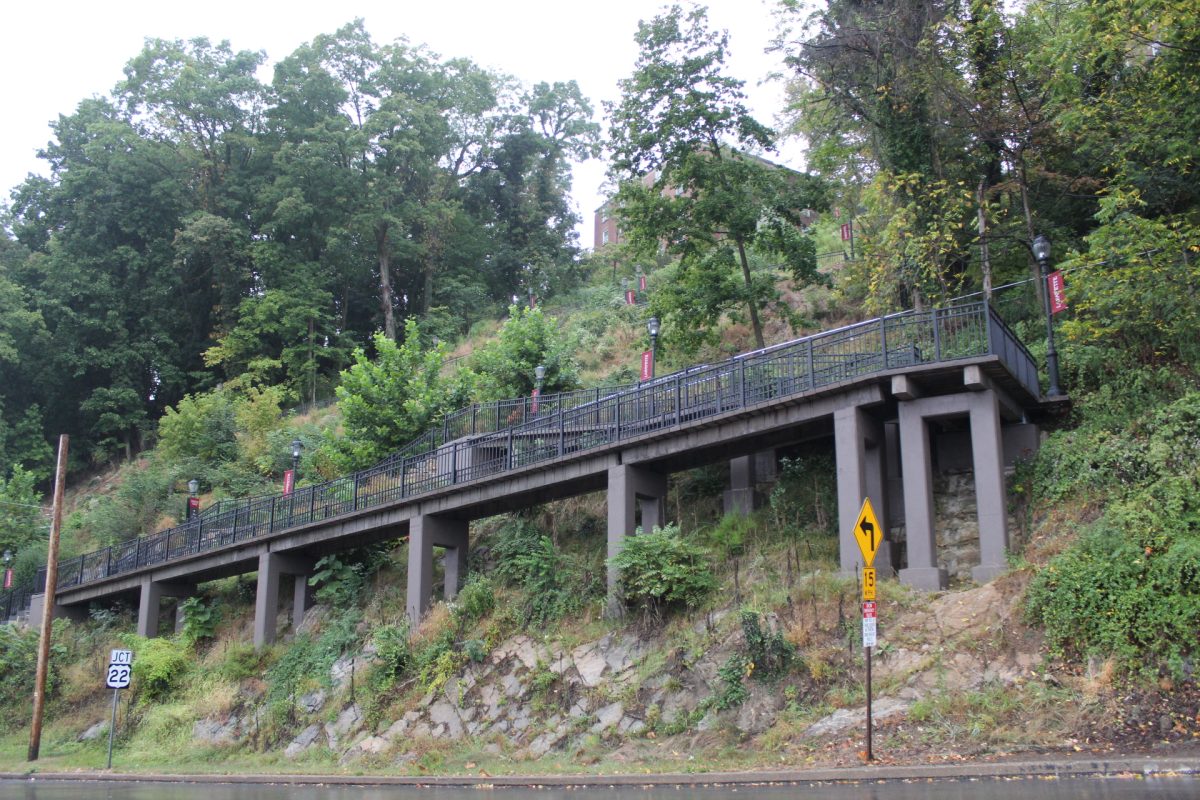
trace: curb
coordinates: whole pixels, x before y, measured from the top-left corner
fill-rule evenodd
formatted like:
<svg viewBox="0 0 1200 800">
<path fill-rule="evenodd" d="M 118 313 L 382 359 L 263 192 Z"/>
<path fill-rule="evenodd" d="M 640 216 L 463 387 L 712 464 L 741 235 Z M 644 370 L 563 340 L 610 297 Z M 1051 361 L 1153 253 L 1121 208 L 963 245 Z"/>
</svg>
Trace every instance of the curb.
<svg viewBox="0 0 1200 800">
<path fill-rule="evenodd" d="M 252 774 L 246 775 L 192 775 L 74 772 L 0 773 L 0 780 L 39 782 L 43 781 L 160 783 L 373 786 L 439 786 L 472 788 L 513 787 L 710 786 L 748 786 L 927 780 L 995 779 L 1030 777 L 1166 776 L 1175 775 L 1200 777 L 1200 756 L 1166 756 L 1068 760 L 855 767 L 759 772 L 736 772 L 596 775 L 522 776 L 401 776 Z"/>
</svg>

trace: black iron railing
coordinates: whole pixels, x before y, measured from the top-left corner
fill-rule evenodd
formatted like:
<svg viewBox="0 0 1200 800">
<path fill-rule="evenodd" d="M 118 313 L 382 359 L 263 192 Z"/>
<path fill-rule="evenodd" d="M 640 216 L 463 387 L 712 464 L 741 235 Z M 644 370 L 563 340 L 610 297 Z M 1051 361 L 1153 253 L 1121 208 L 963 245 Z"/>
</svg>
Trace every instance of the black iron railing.
<svg viewBox="0 0 1200 800">
<path fill-rule="evenodd" d="M 1031 394 L 1039 396 L 1036 367 L 1031 355 L 992 308 L 981 302 L 941 309 L 892 315 L 803 338 L 630 386 L 572 392 L 540 398 L 535 410 L 529 397 L 478 405 L 450 414 L 442 425 L 371 468 L 319 484 L 298 488 L 290 494 L 256 497 L 219 507 L 177 527 L 60 562 L 59 587 L 64 589 L 356 511 L 381 506 L 636 437 L 886 371 L 994 354 Z M 10 615 L 28 605 L 28 595 L 44 588 L 44 573 L 33 586 L 11 591 L 1 602 Z"/>
</svg>

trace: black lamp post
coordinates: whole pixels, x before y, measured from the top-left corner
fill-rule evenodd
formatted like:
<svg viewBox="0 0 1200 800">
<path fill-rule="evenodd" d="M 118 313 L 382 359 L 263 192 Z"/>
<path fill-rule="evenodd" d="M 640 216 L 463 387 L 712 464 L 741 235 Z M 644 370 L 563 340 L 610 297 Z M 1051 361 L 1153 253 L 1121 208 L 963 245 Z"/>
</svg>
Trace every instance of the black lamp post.
<svg viewBox="0 0 1200 800">
<path fill-rule="evenodd" d="M 193 478 L 189 480 L 187 486 L 189 494 L 187 502 L 187 507 L 186 520 L 194 519 L 198 514 L 199 508 L 199 500 L 198 495 L 200 487 L 199 481 Z"/>
<path fill-rule="evenodd" d="M 538 414 L 538 409 L 540 400 L 540 396 L 544 381 L 546 369 L 544 365 L 539 364 L 535 368 L 535 388 L 533 394 L 532 406 L 531 410 L 534 415 Z"/>
<path fill-rule="evenodd" d="M 1046 320 L 1047 346 L 1047 366 L 1049 382 L 1048 392 L 1049 396 L 1054 397 L 1060 396 L 1058 359 L 1055 345 L 1048 280 L 1049 274 L 1049 262 L 1051 254 L 1051 242 L 1046 236 L 1039 234 L 1032 242 L 1033 253 L 1040 266 L 1044 312 Z"/>
<path fill-rule="evenodd" d="M 647 323 L 647 329 L 650 336 L 651 344 L 650 378 L 654 379 L 656 370 L 656 344 L 660 329 L 660 324 L 657 317 L 651 317 Z"/>
</svg>

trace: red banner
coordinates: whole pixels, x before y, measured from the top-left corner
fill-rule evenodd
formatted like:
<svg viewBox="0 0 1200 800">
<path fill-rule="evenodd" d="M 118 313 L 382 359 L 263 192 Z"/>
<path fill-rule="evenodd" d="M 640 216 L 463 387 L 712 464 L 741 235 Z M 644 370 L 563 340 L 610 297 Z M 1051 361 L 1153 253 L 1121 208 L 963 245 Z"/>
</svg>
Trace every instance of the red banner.
<svg viewBox="0 0 1200 800">
<path fill-rule="evenodd" d="M 5 571 L 3 584 L 3 588 L 7 590 L 12 588 L 12 584 L 13 572 L 11 568 L 6 568 Z"/>
<path fill-rule="evenodd" d="M 187 513 L 186 518 L 190 520 L 198 516 L 200 507 L 200 502 L 198 497 L 188 497 L 187 502 Z"/>
<path fill-rule="evenodd" d="M 531 406 L 531 413 L 536 415 L 538 411 L 540 389 L 534 388 L 531 394 L 532 399 Z"/>
<path fill-rule="evenodd" d="M 647 280 L 645 274 L 638 275 L 639 283 L 639 290 L 643 292 L 647 291 Z"/>
<path fill-rule="evenodd" d="M 529 297 L 529 306 L 531 309 L 537 307 L 537 296 L 532 293 Z"/>
<path fill-rule="evenodd" d="M 653 354 L 651 350 L 647 350 L 642 353 L 641 362 L 641 367 L 640 380 L 649 380 L 653 374 Z"/>
<path fill-rule="evenodd" d="M 1048 275 L 1047 280 L 1047 289 L 1049 293 L 1051 312 L 1056 314 L 1067 309 L 1067 305 L 1065 295 L 1065 287 L 1063 275 L 1061 271 L 1056 271 Z"/>
<path fill-rule="evenodd" d="M 843 223 L 840 228 L 842 241 L 850 241 L 852 238 L 852 223 Z"/>
<path fill-rule="evenodd" d="M 635 290 L 626 290 L 625 295 L 626 303 L 633 306 L 636 302 Z"/>
<path fill-rule="evenodd" d="M 294 470 L 289 469 L 284 471 L 283 492 L 284 495 L 290 495 L 294 489 L 295 477 Z"/>
</svg>

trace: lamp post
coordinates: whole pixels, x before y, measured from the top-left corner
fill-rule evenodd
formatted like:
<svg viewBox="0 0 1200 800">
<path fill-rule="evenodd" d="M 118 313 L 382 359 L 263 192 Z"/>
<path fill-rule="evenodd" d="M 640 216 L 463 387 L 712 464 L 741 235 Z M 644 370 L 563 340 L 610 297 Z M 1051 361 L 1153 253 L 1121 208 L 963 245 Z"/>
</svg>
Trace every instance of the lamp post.
<svg viewBox="0 0 1200 800">
<path fill-rule="evenodd" d="M 200 485 L 199 481 L 193 478 L 189 480 L 187 486 L 189 495 L 187 501 L 187 506 L 186 519 L 190 521 L 196 517 L 199 511 L 199 500 L 198 496 Z"/>
<path fill-rule="evenodd" d="M 1046 324 L 1047 346 L 1047 366 L 1049 383 L 1048 392 L 1049 396 L 1054 397 L 1060 396 L 1058 359 L 1055 345 L 1048 280 L 1049 276 L 1049 262 L 1051 254 L 1051 241 L 1044 235 L 1038 234 L 1032 242 L 1032 248 L 1035 259 L 1039 262 L 1042 284 L 1042 295 Z"/>
<path fill-rule="evenodd" d="M 536 415 L 538 411 L 539 399 L 545 376 L 546 369 L 544 365 L 539 364 L 535 368 L 535 387 L 532 394 L 532 406 L 531 410 L 533 415 Z"/>
<path fill-rule="evenodd" d="M 647 329 L 650 336 L 651 343 L 650 360 L 650 377 L 652 380 L 655 376 L 656 364 L 656 344 L 660 329 L 660 324 L 657 317 L 651 317 L 647 323 Z"/>
</svg>

